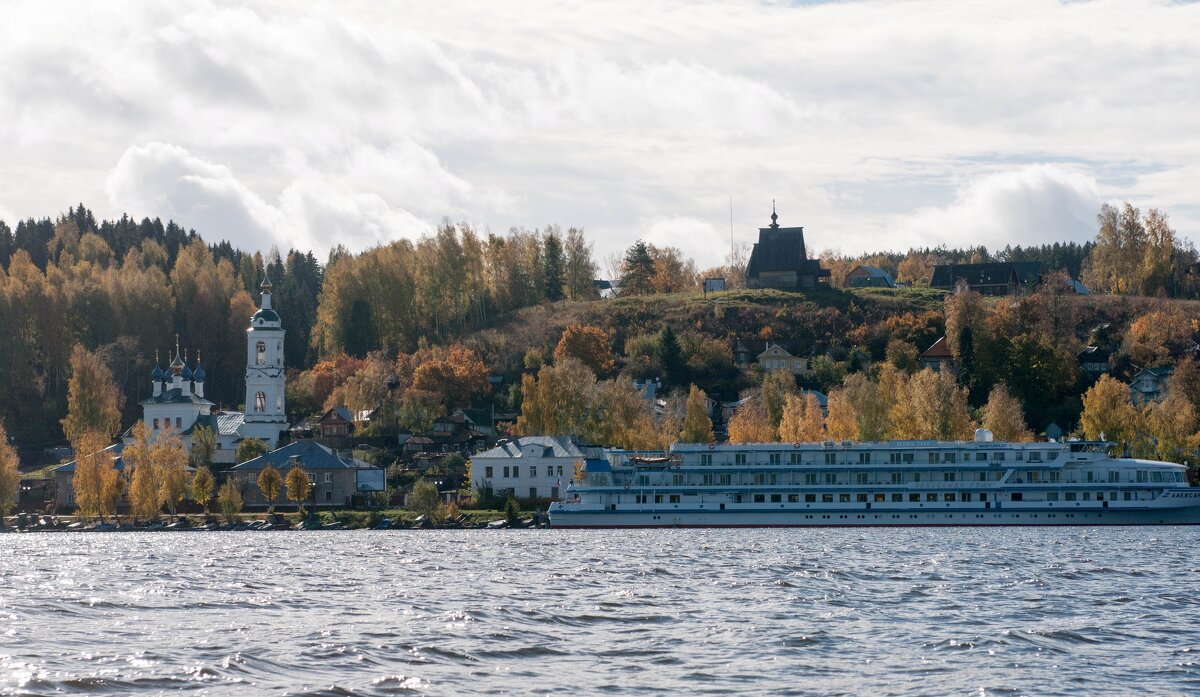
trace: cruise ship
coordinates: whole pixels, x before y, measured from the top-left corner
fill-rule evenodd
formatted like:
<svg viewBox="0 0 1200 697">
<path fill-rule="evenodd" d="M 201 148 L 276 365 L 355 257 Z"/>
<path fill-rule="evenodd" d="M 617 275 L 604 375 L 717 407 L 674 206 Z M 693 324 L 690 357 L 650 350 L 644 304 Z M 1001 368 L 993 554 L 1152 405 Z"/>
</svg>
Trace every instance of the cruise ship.
<svg viewBox="0 0 1200 697">
<path fill-rule="evenodd" d="M 1100 441 L 998 442 L 982 428 L 971 442 L 924 441 L 727 444 L 677 444 L 662 453 L 609 452 L 607 459 L 587 460 L 561 500 L 549 507 L 551 526 L 560 528 L 689 527 L 1101 525 L 1200 524 L 1200 487 L 1189 486 L 1184 465 L 1113 456 L 1114 444 Z"/>
</svg>

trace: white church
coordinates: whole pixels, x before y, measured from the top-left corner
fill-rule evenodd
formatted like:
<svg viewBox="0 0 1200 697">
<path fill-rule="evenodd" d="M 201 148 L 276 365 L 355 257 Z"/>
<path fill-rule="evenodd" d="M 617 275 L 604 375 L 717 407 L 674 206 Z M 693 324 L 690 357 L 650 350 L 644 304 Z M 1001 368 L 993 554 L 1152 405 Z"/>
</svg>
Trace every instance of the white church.
<svg viewBox="0 0 1200 697">
<path fill-rule="evenodd" d="M 239 440 L 255 437 L 266 442 L 270 451 L 277 447 L 281 432 L 288 428 L 285 411 L 284 336 L 279 314 L 271 307 L 272 284 L 266 279 L 261 285 L 261 307 L 251 318 L 247 333 L 245 412 L 213 411 L 215 405 L 204 397 L 205 372 L 198 358 L 194 371 L 182 357 L 177 344 L 173 359 L 165 370 L 156 365 L 152 374 L 153 386 L 152 396 L 140 403 L 143 409 L 143 420 L 155 436 L 167 429 L 182 434 L 185 446 L 190 447 L 190 437 L 197 426 L 208 426 L 217 437 L 218 450 L 214 455 L 214 464 L 233 464 Z M 129 431 L 123 438 L 126 445 L 133 440 Z"/>
</svg>

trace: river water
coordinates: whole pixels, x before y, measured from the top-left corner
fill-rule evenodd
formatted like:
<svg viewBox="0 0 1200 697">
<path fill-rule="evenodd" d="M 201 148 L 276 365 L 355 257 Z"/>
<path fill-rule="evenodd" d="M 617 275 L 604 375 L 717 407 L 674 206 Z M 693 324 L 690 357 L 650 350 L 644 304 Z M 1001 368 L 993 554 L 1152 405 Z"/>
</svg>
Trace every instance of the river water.
<svg viewBox="0 0 1200 697">
<path fill-rule="evenodd" d="M 982 528 L 585 531 L 402 531 L 52 534 L 0 535 L 0 694 L 152 694 L 180 690 L 213 695 L 708 694 L 1199 694 L 1200 685 L 1200 527 L 1142 528 Z"/>
</svg>

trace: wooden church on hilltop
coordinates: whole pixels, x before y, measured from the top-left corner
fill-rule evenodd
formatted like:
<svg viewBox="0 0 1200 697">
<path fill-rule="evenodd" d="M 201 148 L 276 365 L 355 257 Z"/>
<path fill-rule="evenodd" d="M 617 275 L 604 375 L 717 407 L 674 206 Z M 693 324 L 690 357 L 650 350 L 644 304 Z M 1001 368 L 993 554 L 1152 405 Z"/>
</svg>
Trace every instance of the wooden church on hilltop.
<svg viewBox="0 0 1200 697">
<path fill-rule="evenodd" d="M 791 290 L 829 286 L 830 270 L 821 268 L 818 259 L 808 259 L 802 227 L 781 228 L 777 222 L 778 217 L 773 204 L 771 223 L 768 227 L 759 229 L 759 241 L 753 246 L 746 272 L 747 288 L 769 288 Z"/>
</svg>

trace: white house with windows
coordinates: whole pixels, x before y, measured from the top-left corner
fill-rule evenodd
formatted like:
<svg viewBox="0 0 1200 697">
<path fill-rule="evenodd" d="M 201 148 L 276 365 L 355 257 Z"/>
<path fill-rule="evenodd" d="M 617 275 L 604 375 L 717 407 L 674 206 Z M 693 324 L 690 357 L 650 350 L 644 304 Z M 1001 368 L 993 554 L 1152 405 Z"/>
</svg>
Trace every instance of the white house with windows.
<svg viewBox="0 0 1200 697">
<path fill-rule="evenodd" d="M 566 436 L 526 436 L 498 443 L 496 447 L 471 457 L 471 484 L 473 492 L 489 487 L 499 496 L 509 491 L 518 498 L 559 498 L 574 475 L 575 465 L 587 459 L 586 448 L 581 448 Z"/>
</svg>

